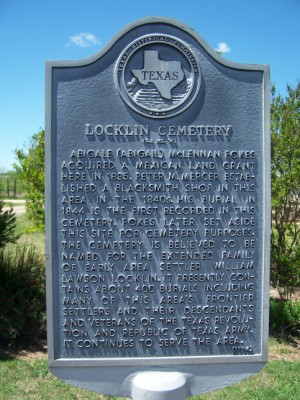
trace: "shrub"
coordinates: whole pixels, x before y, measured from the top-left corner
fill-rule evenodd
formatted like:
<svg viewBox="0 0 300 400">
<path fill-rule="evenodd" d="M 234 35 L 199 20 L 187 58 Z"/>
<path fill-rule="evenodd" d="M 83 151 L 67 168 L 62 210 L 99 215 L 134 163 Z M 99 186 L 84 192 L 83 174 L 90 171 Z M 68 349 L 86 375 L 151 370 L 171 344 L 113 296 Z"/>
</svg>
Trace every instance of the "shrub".
<svg viewBox="0 0 300 400">
<path fill-rule="evenodd" d="M 2 199 L 0 199 L 0 249 L 4 248 L 8 243 L 14 243 L 19 237 L 19 235 L 15 235 L 14 230 L 15 232 L 16 224 L 16 219 L 15 212 L 14 214 L 12 207 L 8 210 L 4 211 L 3 210 L 4 203 Z"/>
<path fill-rule="evenodd" d="M 277 95 L 275 87 L 272 90 L 271 119 L 272 150 L 271 159 L 272 185 L 272 219 L 271 252 L 272 267 L 271 272 L 271 282 L 273 287 L 277 288 L 282 299 L 290 299 L 300 285 L 300 227 L 299 223 L 300 217 L 300 197 L 299 193 L 300 179 L 300 81 L 295 88 L 287 86 L 287 95 L 284 99 L 281 95 Z"/>
<path fill-rule="evenodd" d="M 45 192 L 44 185 L 45 176 L 44 172 L 45 152 L 45 133 L 43 130 L 33 135 L 30 143 L 27 149 L 17 149 L 15 152 L 17 159 L 17 163 L 13 165 L 17 173 L 18 177 L 22 182 L 26 191 L 26 211 L 29 218 L 37 229 L 44 230 L 44 224 L 45 212 L 44 207 L 45 199 L 44 190 Z"/>
<path fill-rule="evenodd" d="M 0 342 L 7 345 L 30 342 L 31 343 L 35 341 L 45 333 L 46 309 L 45 304 L 45 273 L 44 260 L 42 256 L 36 253 L 34 249 L 25 245 L 22 247 L 11 247 L 5 250 L 0 250 Z"/>
<path fill-rule="evenodd" d="M 270 304 L 270 329 L 271 333 L 278 334 L 287 334 L 300 335 L 300 301 L 284 300 L 275 299 L 271 299 Z"/>
</svg>

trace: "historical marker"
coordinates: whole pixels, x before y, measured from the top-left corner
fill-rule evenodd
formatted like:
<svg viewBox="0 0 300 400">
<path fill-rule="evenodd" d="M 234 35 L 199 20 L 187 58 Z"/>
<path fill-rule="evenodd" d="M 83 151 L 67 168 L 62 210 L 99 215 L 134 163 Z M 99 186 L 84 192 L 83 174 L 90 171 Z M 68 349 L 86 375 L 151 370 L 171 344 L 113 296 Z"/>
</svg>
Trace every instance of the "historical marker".
<svg viewBox="0 0 300 400">
<path fill-rule="evenodd" d="M 116 396 L 130 396 L 132 378 L 139 372 L 153 370 L 181 372 L 187 376 L 187 389 L 190 394 L 202 393 L 241 380 L 259 370 L 266 362 L 268 331 L 268 288 L 270 207 L 269 138 L 269 70 L 267 66 L 238 64 L 227 61 L 215 53 L 199 35 L 179 22 L 167 19 L 150 18 L 132 24 L 115 37 L 99 54 L 82 61 L 56 61 L 47 63 L 47 114 L 46 118 L 47 144 L 47 266 L 49 365 L 55 375 L 78 386 Z"/>
</svg>

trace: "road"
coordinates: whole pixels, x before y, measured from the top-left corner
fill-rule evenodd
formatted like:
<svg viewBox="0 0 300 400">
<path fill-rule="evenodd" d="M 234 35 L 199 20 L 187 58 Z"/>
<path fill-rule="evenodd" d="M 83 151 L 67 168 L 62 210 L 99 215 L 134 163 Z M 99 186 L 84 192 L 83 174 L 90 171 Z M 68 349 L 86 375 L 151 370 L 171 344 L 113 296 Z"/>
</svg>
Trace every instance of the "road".
<svg viewBox="0 0 300 400">
<path fill-rule="evenodd" d="M 9 206 L 5 206 L 5 203 L 10 203 L 13 208 L 16 215 L 20 215 L 24 214 L 26 210 L 25 205 L 25 200 L 13 199 L 6 199 L 5 198 L 4 203 L 3 211 L 9 210 L 10 208 Z"/>
</svg>

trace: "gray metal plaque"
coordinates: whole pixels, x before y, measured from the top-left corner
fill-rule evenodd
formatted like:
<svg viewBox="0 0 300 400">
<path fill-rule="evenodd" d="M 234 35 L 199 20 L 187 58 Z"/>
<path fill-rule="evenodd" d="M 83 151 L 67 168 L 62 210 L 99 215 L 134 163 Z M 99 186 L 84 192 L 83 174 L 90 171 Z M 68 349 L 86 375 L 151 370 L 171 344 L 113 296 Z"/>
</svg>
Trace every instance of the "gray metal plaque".
<svg viewBox="0 0 300 400">
<path fill-rule="evenodd" d="M 269 66 L 236 64 L 225 60 L 214 52 L 197 33 L 177 21 L 151 18 L 136 22 L 123 30 L 99 53 L 85 60 L 47 62 L 46 169 L 48 338 L 50 367 L 56 375 L 79 386 L 114 395 L 129 395 L 130 378 L 139 371 L 153 369 L 176 370 L 190 377 L 190 393 L 200 393 L 245 378 L 261 368 L 266 360 L 268 331 L 268 285 L 270 206 L 269 135 Z"/>
</svg>

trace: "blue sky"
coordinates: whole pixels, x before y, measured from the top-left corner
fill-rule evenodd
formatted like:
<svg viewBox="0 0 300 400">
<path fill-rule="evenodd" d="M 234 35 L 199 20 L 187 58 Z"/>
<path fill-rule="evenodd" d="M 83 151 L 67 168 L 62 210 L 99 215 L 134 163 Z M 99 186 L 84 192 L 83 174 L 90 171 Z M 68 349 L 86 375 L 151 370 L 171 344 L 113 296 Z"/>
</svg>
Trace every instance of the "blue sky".
<svg viewBox="0 0 300 400">
<path fill-rule="evenodd" d="M 300 0 L 155 0 L 149 1 L 137 0 L 0 0 L 0 126 L 0 171 L 10 170 L 15 160 L 14 150 L 29 142 L 30 137 L 44 127 L 45 67 L 45 60 L 68 60 L 85 58 L 97 52 L 120 30 L 129 23 L 141 18 L 151 16 L 164 16 L 177 19 L 193 28 L 215 49 L 221 46 L 224 58 L 240 63 L 263 64 L 271 64 L 271 82 L 275 83 L 280 93 L 285 94 L 286 83 L 295 86 L 300 78 L 300 53 L 299 49 L 300 29 Z"/>
</svg>

